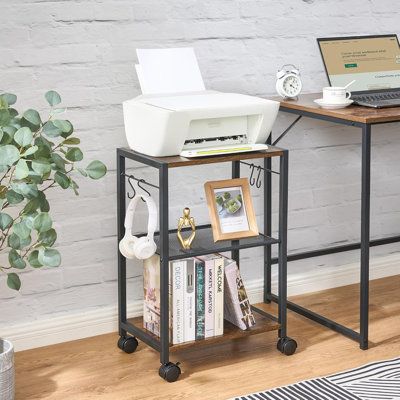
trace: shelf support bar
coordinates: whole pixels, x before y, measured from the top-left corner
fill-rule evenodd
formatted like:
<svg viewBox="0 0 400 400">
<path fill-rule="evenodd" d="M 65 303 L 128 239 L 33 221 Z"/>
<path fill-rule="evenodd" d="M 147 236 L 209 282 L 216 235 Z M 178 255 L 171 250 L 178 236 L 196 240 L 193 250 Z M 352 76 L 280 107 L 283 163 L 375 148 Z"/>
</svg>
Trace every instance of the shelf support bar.
<svg viewBox="0 0 400 400">
<path fill-rule="evenodd" d="M 119 243 L 122 239 L 125 232 L 124 225 L 125 211 L 126 213 L 125 194 L 126 187 L 125 178 L 122 176 L 125 172 L 125 157 L 117 150 L 117 249 L 118 271 L 118 304 L 119 326 L 119 334 L 121 337 L 126 336 L 126 331 L 123 327 L 123 323 L 125 323 L 127 318 L 126 293 L 126 260 L 119 250 Z"/>
<path fill-rule="evenodd" d="M 288 132 L 299 122 L 302 117 L 302 115 L 299 115 L 289 126 L 287 129 L 285 129 L 283 133 L 274 141 L 272 145 L 275 146 L 279 143 Z"/>
<path fill-rule="evenodd" d="M 159 199 L 160 221 L 160 304 L 160 360 L 161 364 L 167 364 L 169 361 L 169 211 L 168 180 L 168 167 L 166 164 L 159 167 Z"/>
<path fill-rule="evenodd" d="M 233 161 L 232 164 L 232 179 L 239 178 L 240 178 L 240 161 Z M 240 267 L 239 260 L 240 258 L 240 254 L 238 249 L 235 249 L 231 251 L 231 258 L 236 261 L 237 266 Z"/>
</svg>

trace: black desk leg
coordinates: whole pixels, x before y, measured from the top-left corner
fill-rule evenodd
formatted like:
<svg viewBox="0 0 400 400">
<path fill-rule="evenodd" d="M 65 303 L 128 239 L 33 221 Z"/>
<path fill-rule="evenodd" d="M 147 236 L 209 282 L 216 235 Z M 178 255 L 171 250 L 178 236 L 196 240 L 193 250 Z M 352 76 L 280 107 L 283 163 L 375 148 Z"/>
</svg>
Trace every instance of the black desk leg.
<svg viewBox="0 0 400 400">
<path fill-rule="evenodd" d="M 278 263 L 279 277 L 278 310 L 278 318 L 280 325 L 279 338 L 286 338 L 287 334 L 287 230 L 288 208 L 288 157 L 289 153 L 286 149 L 280 159 L 279 197 L 279 252 L 278 256 L 279 260 Z"/>
<path fill-rule="evenodd" d="M 121 175 L 125 173 L 125 157 L 123 156 L 117 151 L 117 241 L 118 239 L 117 248 L 120 241 L 123 237 L 125 232 L 124 223 L 126 209 L 125 198 L 125 175 Z M 126 337 L 126 331 L 121 327 L 122 323 L 126 323 L 127 318 L 126 295 L 126 260 L 119 250 L 117 251 L 118 269 L 118 303 L 119 325 L 119 333 L 120 337 Z"/>
<path fill-rule="evenodd" d="M 264 159 L 264 234 L 269 237 L 273 236 L 272 235 L 272 176 L 271 172 L 272 166 L 272 162 L 270 157 Z M 271 246 L 264 246 L 264 303 L 271 303 L 271 295 L 272 291 L 271 287 L 272 273 L 272 259 Z M 272 140 L 272 131 L 267 140 L 267 144 L 270 145 Z"/>
<path fill-rule="evenodd" d="M 159 209 L 160 231 L 160 306 L 160 361 L 163 366 L 169 363 L 169 212 L 168 179 L 168 166 L 165 164 L 159 168 Z"/>
<path fill-rule="evenodd" d="M 362 178 L 361 201 L 361 257 L 360 280 L 360 348 L 364 350 L 368 349 L 369 298 L 369 252 L 370 230 L 370 177 L 371 155 L 371 125 L 367 124 L 362 126 Z"/>
</svg>

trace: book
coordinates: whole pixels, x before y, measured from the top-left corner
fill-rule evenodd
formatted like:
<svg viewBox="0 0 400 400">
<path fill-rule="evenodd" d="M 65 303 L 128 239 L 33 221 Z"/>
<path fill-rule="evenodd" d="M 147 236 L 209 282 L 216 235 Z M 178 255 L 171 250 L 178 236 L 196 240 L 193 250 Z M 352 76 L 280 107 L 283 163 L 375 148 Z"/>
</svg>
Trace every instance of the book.
<svg viewBox="0 0 400 400">
<path fill-rule="evenodd" d="M 196 300 L 195 291 L 195 258 L 190 258 L 183 260 L 185 262 L 184 277 L 184 342 L 195 340 L 195 316 L 196 309 L 195 304 Z"/>
<path fill-rule="evenodd" d="M 243 282 L 238 266 L 234 260 L 226 258 L 224 261 L 225 266 L 225 290 L 224 315 L 226 320 L 239 327 L 240 329 L 245 330 L 255 325 L 255 319 L 251 307 Z"/>
<path fill-rule="evenodd" d="M 223 256 L 217 256 L 214 260 L 214 275 L 215 279 L 214 290 L 214 303 L 215 301 L 214 310 L 214 336 L 222 335 L 224 330 L 224 260 L 225 260 Z"/>
<path fill-rule="evenodd" d="M 144 292 L 143 313 L 143 327 L 155 335 L 160 336 L 160 263 L 160 256 L 156 254 L 145 260 L 143 264 L 143 288 Z"/>
<path fill-rule="evenodd" d="M 196 270 L 195 287 L 196 287 L 195 294 L 196 305 L 195 310 L 195 339 L 198 340 L 204 339 L 205 335 L 205 273 L 205 265 L 203 261 L 199 259 L 195 259 L 195 272 Z"/>
<path fill-rule="evenodd" d="M 177 260 L 170 263 L 171 268 L 172 290 L 172 343 L 175 344 L 184 343 L 184 282 L 185 268 L 186 260 Z"/>
<path fill-rule="evenodd" d="M 214 261 L 215 255 L 210 254 L 210 255 L 199 256 L 198 258 L 204 262 L 205 266 L 205 338 L 211 337 L 215 335 L 214 328 L 215 317 L 214 314 L 214 278 L 215 272 Z"/>
</svg>

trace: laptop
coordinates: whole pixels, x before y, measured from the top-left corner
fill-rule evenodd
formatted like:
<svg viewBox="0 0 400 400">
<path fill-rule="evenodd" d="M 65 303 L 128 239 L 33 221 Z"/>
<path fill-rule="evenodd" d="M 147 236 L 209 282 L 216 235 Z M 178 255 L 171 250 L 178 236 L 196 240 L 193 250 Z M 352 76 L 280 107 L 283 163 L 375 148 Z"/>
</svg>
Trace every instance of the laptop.
<svg viewBox="0 0 400 400">
<path fill-rule="evenodd" d="M 352 94 L 351 99 L 358 105 L 377 108 L 400 106 L 400 48 L 398 39 L 396 34 L 388 35 L 361 36 L 345 37 L 323 38 L 317 39 L 328 80 L 331 86 L 344 86 L 350 82 L 356 80 L 349 88 Z"/>
</svg>

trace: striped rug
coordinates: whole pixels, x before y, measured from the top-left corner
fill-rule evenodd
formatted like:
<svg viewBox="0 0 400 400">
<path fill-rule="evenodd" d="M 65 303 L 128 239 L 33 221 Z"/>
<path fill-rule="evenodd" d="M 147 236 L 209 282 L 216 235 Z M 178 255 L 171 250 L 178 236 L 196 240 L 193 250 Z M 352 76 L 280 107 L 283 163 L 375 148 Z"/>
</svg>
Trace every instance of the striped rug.
<svg viewBox="0 0 400 400">
<path fill-rule="evenodd" d="M 277 388 L 267 391 L 234 398 L 234 400 L 340 400 L 391 400 L 400 399 L 400 357 L 396 359 L 372 363 L 355 369 L 325 377 L 313 379 L 282 387 Z"/>
</svg>

